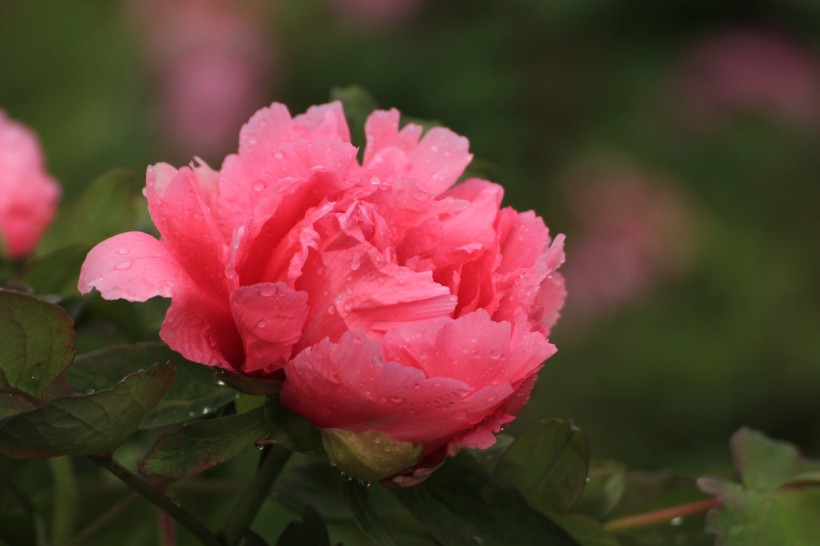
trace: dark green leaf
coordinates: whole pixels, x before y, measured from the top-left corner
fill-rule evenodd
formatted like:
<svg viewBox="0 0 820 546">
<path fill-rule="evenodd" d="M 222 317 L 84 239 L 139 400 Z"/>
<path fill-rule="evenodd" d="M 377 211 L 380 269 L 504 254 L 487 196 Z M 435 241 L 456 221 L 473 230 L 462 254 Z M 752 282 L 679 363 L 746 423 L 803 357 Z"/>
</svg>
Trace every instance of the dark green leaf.
<svg viewBox="0 0 820 546">
<path fill-rule="evenodd" d="M 277 540 L 276 546 L 330 546 L 330 541 L 326 526 L 320 514 L 310 506 L 304 509 L 302 520 L 291 522 Z"/>
<path fill-rule="evenodd" d="M 796 447 L 788 443 L 771 439 L 759 432 L 747 428 L 743 428 L 734 434 L 731 440 L 731 447 L 736 467 L 747 489 L 755 491 L 766 491 L 798 478 L 802 475 L 820 470 L 820 463 L 807 461 L 802 457 Z"/>
<path fill-rule="evenodd" d="M 19 280 L 32 287 L 37 294 L 49 294 L 72 295 L 77 294 L 77 285 L 80 269 L 92 245 L 84 243 L 71 243 L 37 258 L 29 264 L 21 274 Z"/>
<path fill-rule="evenodd" d="M 564 514 L 562 515 L 553 515 L 552 520 L 565 530 L 580 546 L 618 546 L 618 541 L 616 537 L 605 529 L 601 524 L 594 520 L 585 516 L 574 514 Z"/>
<path fill-rule="evenodd" d="M 40 397 L 48 386 L 54 381 L 71 362 L 75 353 L 73 323 L 62 308 L 21 293 L 0 289 L 0 373 L 0 390 L 13 389 L 35 397 Z"/>
<path fill-rule="evenodd" d="M 231 402 L 237 394 L 227 387 L 218 384 L 210 367 L 189 362 L 161 343 L 141 343 L 135 345 L 117 346 L 79 356 L 66 373 L 73 388 L 79 392 L 91 392 L 109 387 L 126 375 L 159 363 L 173 362 L 177 371 L 173 385 L 165 397 L 146 417 L 141 424 L 142 429 L 185 422 L 199 416 L 206 415 Z"/>
<path fill-rule="evenodd" d="M 174 431 L 164 434 L 157 440 L 143 460 L 139 464 L 140 472 L 145 475 L 181 479 L 194 476 L 211 467 L 234 458 L 253 446 L 256 441 L 264 437 L 267 431 L 262 408 L 250 412 L 186 424 Z"/>
<path fill-rule="evenodd" d="M 542 514 L 530 508 L 517 491 L 492 479 L 477 462 L 464 455 L 446 463 L 421 485 L 391 490 L 422 525 L 440 542 L 446 546 L 480 545 L 487 546 L 575 546 L 579 545 L 566 532 Z"/>
<path fill-rule="evenodd" d="M 116 234 L 133 229 L 136 217 L 135 206 L 137 195 L 135 189 L 133 172 L 122 169 L 116 169 L 105 173 L 93 181 L 77 199 L 58 215 L 38 247 L 40 253 L 50 252 L 71 243 L 95 244 Z"/>
<path fill-rule="evenodd" d="M 342 497 L 341 486 L 342 482 L 339 470 L 324 462 L 291 467 L 278 479 L 275 486 L 276 496 L 280 502 L 295 512 L 301 512 L 309 506 L 315 506 L 328 521 L 337 521 L 349 519 L 350 513 Z"/>
<path fill-rule="evenodd" d="M 295 414 L 283 405 L 277 397 L 269 397 L 265 407 L 265 418 L 268 425 L 270 436 L 265 442 L 279 444 L 292 451 L 309 454 L 317 454 L 324 453 L 324 448 L 319 430 L 303 418 Z"/>
<path fill-rule="evenodd" d="M 281 389 L 282 379 L 264 379 L 249 377 L 231 373 L 223 369 L 217 369 L 215 373 L 218 379 L 227 385 L 240 392 L 246 394 L 260 396 L 277 395 Z"/>
<path fill-rule="evenodd" d="M 386 527 L 382 519 L 376 512 L 369 499 L 367 488 L 370 484 L 362 484 L 354 480 L 348 479 L 343 484 L 343 491 L 345 498 L 359 528 L 379 546 L 396 546 L 396 542 L 392 532 Z"/>
<path fill-rule="evenodd" d="M 707 521 L 707 531 L 718 535 L 721 546 L 815 546 L 820 544 L 820 526 L 817 521 L 820 510 L 820 487 L 773 490 L 767 492 L 743 491 L 721 496 L 722 504 L 711 511 Z"/>
<path fill-rule="evenodd" d="M 588 473 L 589 479 L 581 497 L 573 508 L 573 513 L 583 514 L 596 519 L 602 519 L 607 516 L 618 503 L 624 491 L 626 479 L 626 472 L 625 467 L 622 463 L 615 461 L 590 461 Z"/>
<path fill-rule="evenodd" d="M 30 516 L 14 513 L 0 513 L 0 545 L 9 546 L 28 546 L 36 544 L 35 529 L 35 524 L 33 520 Z"/>
<path fill-rule="evenodd" d="M 518 489 L 533 508 L 543 512 L 567 512 L 580 497 L 585 485 L 589 460 L 589 449 L 587 440 L 583 432 L 570 422 L 551 419 L 540 422 L 521 433 L 507 450 L 494 470 L 494 477 L 498 480 Z"/>
<path fill-rule="evenodd" d="M 33 411 L 17 414 L 0 421 L 0 453 L 14 458 L 42 458 L 65 454 L 82 455 L 111 452 L 136 431 L 142 418 L 155 406 L 170 387 L 174 374 L 174 368 L 169 365 L 156 365 L 148 370 L 129 375 L 112 388 L 91 394 L 56 399 Z"/>
</svg>

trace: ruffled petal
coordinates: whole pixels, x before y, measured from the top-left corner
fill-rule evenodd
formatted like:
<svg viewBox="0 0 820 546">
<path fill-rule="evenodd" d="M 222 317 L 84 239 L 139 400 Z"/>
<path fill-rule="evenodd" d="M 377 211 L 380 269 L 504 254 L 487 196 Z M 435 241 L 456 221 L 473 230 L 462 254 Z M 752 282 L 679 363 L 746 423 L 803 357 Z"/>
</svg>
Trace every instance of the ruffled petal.
<svg viewBox="0 0 820 546">
<path fill-rule="evenodd" d="M 105 299 L 125 299 L 129 301 L 144 301 L 155 296 L 172 297 L 179 292 L 180 288 L 189 289 L 193 283 L 188 275 L 162 242 L 147 234 L 140 232 L 127 232 L 110 238 L 96 245 L 89 253 L 81 269 L 78 286 L 80 293 L 87 293 L 93 288 L 97 289 Z"/>
<path fill-rule="evenodd" d="M 349 331 L 336 343 L 325 340 L 301 352 L 285 368 L 286 378 L 281 395 L 283 403 L 321 428 L 341 428 L 358 432 L 380 430 L 400 440 L 425 443 L 425 452 L 439 448 L 452 435 L 479 422 L 514 391 L 508 383 L 475 391 L 463 382 L 449 378 L 427 378 L 421 370 L 384 360 L 379 344 L 360 331 Z"/>
<path fill-rule="evenodd" d="M 305 292 L 297 292 L 282 282 L 258 284 L 239 288 L 231 294 L 231 307 L 236 324 L 244 344 L 245 358 L 242 371 L 249 373 L 260 371 L 270 373 L 282 367 L 285 361 L 290 358 L 294 344 L 299 340 L 308 312 L 307 302 L 308 296 Z"/>
</svg>

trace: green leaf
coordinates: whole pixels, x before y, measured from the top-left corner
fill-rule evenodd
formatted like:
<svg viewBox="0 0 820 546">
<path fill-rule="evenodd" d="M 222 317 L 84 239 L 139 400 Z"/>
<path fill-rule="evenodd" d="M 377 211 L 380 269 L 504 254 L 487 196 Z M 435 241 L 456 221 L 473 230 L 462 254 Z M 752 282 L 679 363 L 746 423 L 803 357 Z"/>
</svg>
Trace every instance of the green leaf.
<svg viewBox="0 0 820 546">
<path fill-rule="evenodd" d="M 270 433 L 269 438 L 262 443 L 279 444 L 291 451 L 309 454 L 323 454 L 324 450 L 320 431 L 305 419 L 297 415 L 282 404 L 277 397 L 269 397 L 265 407 L 265 417 Z"/>
<path fill-rule="evenodd" d="M 625 466 L 620 462 L 609 460 L 605 461 L 591 461 L 588 470 L 589 479 L 581 497 L 573 508 L 573 513 L 583 514 L 599 520 L 607 516 L 618 503 L 624 492 L 626 481 L 626 473 Z"/>
<path fill-rule="evenodd" d="M 808 487 L 805 488 L 774 490 L 766 492 L 747 491 L 721 496 L 722 504 L 710 511 L 707 522 L 707 531 L 718 535 L 721 546 L 815 546 L 820 544 L 820 526 L 817 521 L 820 510 L 820 487 Z"/>
<path fill-rule="evenodd" d="M 494 470 L 494 477 L 498 480 L 518 489 L 530 505 L 540 511 L 565 513 L 570 509 L 582 494 L 586 482 L 589 459 L 589 449 L 587 440 L 583 432 L 568 421 L 549 419 L 540 422 L 521 433 L 507 450 Z"/>
<path fill-rule="evenodd" d="M 579 545 L 564 530 L 542 514 L 530 508 L 517 491 L 494 480 L 478 463 L 463 455 L 446 463 L 421 485 L 392 489 L 393 493 L 419 522 L 444 546 L 460 546 L 473 544 L 487 546 L 575 546 Z"/>
<path fill-rule="evenodd" d="M 141 343 L 108 348 L 79 356 L 66 374 L 73 388 L 78 392 L 92 392 L 109 387 L 126 375 L 159 363 L 173 362 L 177 371 L 173 385 L 161 402 L 148 414 L 141 424 L 141 428 L 151 428 L 186 422 L 195 417 L 206 415 L 231 402 L 237 396 L 234 391 L 218 383 L 210 367 L 189 362 L 162 343 Z"/>
<path fill-rule="evenodd" d="M 820 462 L 814 462 L 806 461 L 800 454 L 796 447 L 788 443 L 771 439 L 759 432 L 747 428 L 743 428 L 733 435 L 730 443 L 736 467 L 747 489 L 755 491 L 766 491 L 796 479 L 802 475 L 820 470 Z"/>
<path fill-rule="evenodd" d="M 359 86 L 354 85 L 346 87 L 333 87 L 330 94 L 332 100 L 338 100 L 342 102 L 345 114 L 351 134 L 351 142 L 360 149 L 360 155 L 366 143 L 366 139 L 364 129 L 366 120 L 371 113 L 378 108 L 376 101 L 365 89 Z"/>
<path fill-rule="evenodd" d="M 66 454 L 71 455 L 85 455 L 111 452 L 136 431 L 142 418 L 158 403 L 173 382 L 174 368 L 169 365 L 156 365 L 146 371 L 129 375 L 112 388 L 90 394 L 55 399 L 40 408 L 0 420 L 0 454 L 15 458 L 43 458 Z"/>
<path fill-rule="evenodd" d="M 277 481 L 275 486 L 276 498 L 284 505 L 295 512 L 301 512 L 309 506 L 314 506 L 329 521 L 349 520 L 350 514 L 342 495 L 341 487 L 342 481 L 339 470 L 334 468 L 325 461 L 298 466 L 291 466 Z"/>
<path fill-rule="evenodd" d="M 48 294 L 73 295 L 77 294 L 77 286 L 80 270 L 86 256 L 92 247 L 86 243 L 79 242 L 68 244 L 36 258 L 20 273 L 19 280 L 32 287 L 37 294 Z"/>
<path fill-rule="evenodd" d="M 330 546 L 330 540 L 326 526 L 320 514 L 312 506 L 308 506 L 304 509 L 302 520 L 289 523 L 276 542 L 276 546 Z"/>
<path fill-rule="evenodd" d="M 186 424 L 176 430 L 162 435 L 154 444 L 139 464 L 140 472 L 145 475 L 181 479 L 194 476 L 213 466 L 231 460 L 250 448 L 268 433 L 262 408 L 250 412 Z"/>
<path fill-rule="evenodd" d="M 0 391 L 11 389 L 39 398 L 45 390 L 62 372 L 71 363 L 76 350 L 73 345 L 74 334 L 73 323 L 64 310 L 57 306 L 24 294 L 0 289 L 0 377 Z"/>
<path fill-rule="evenodd" d="M 379 546 L 396 546 L 397 544 L 392 533 L 385 525 L 381 517 L 377 514 L 370 501 L 367 493 L 369 484 L 363 484 L 351 479 L 346 479 L 343 484 L 343 491 L 345 498 L 359 528 Z"/>
<path fill-rule="evenodd" d="M 264 379 L 249 377 L 231 373 L 223 369 L 217 369 L 215 373 L 219 381 L 242 393 L 257 396 L 263 396 L 276 395 L 281 391 L 282 379 Z"/>
<path fill-rule="evenodd" d="M 605 529 L 600 523 L 588 517 L 575 514 L 565 514 L 561 515 L 552 515 L 551 519 L 567 532 L 580 546 L 620 546 L 616 537 Z"/>
<path fill-rule="evenodd" d="M 105 173 L 90 183 L 81 195 L 63 211 L 58 215 L 38 247 L 38 253 L 48 253 L 71 243 L 95 244 L 116 234 L 134 229 L 136 210 L 135 204 L 137 196 L 132 172 L 122 169 L 115 169 Z"/>
</svg>

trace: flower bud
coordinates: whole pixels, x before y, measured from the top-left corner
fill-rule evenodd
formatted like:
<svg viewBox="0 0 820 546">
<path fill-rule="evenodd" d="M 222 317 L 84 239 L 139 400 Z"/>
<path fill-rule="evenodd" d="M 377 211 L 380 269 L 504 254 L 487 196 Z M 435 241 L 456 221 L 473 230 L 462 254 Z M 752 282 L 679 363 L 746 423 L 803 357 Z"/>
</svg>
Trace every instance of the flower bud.
<svg viewBox="0 0 820 546">
<path fill-rule="evenodd" d="M 374 430 L 359 433 L 338 428 L 322 429 L 322 438 L 325 449 L 332 462 L 342 471 L 359 480 L 374 481 L 388 477 L 416 464 L 421 456 L 423 445 L 398 440 L 387 434 Z"/>
</svg>

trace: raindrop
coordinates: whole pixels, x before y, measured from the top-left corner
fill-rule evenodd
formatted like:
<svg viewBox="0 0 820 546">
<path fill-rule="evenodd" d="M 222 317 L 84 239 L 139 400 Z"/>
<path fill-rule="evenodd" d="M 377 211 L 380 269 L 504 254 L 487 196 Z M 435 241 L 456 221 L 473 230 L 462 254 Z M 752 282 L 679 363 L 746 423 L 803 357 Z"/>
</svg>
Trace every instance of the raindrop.
<svg viewBox="0 0 820 546">
<path fill-rule="evenodd" d="M 670 524 L 674 526 L 678 526 L 682 524 L 684 520 L 682 516 L 678 516 L 676 517 L 675 517 L 670 520 Z"/>
<path fill-rule="evenodd" d="M 257 327 L 260 328 L 265 328 L 266 326 L 266 321 L 264 320 L 260 320 L 259 322 L 258 320 Z"/>
<path fill-rule="evenodd" d="M 259 292 L 262 297 L 269 297 L 275 294 L 275 288 L 271 286 L 267 285 L 265 285 L 260 288 Z"/>
<path fill-rule="evenodd" d="M 353 480 L 352 476 L 345 472 L 341 472 L 340 475 L 342 480 L 348 482 Z"/>
<path fill-rule="evenodd" d="M 431 151 L 435 153 L 439 151 L 439 147 L 436 145 L 432 145 L 430 149 L 431 149 Z"/>
<path fill-rule="evenodd" d="M 279 151 L 278 151 L 273 154 L 275 159 L 282 159 L 284 156 L 283 152 Z"/>
<path fill-rule="evenodd" d="M 328 314 L 332 314 L 330 315 L 336 314 L 337 310 L 335 305 L 331 304 L 332 305 L 329 305 L 327 310 Z"/>
<path fill-rule="evenodd" d="M 252 188 L 255 192 L 261 192 L 265 187 L 265 183 L 261 181 L 257 181 L 253 183 Z"/>
<path fill-rule="evenodd" d="M 356 271 L 361 267 L 361 255 L 357 254 L 355 254 L 352 259 L 351 261 L 350 268 L 351 270 Z"/>
<path fill-rule="evenodd" d="M 391 403 L 396 404 L 401 404 L 405 402 L 407 400 L 403 397 L 399 396 L 392 396 L 388 397 L 388 399 Z"/>
<path fill-rule="evenodd" d="M 225 382 L 221 380 L 217 380 L 217 385 L 220 386 L 226 386 L 226 384 Z"/>
<path fill-rule="evenodd" d="M 85 393 L 90 395 L 95 393 L 95 389 L 91 388 L 90 388 L 85 391 Z"/>
<path fill-rule="evenodd" d="M 368 488 L 371 486 L 371 482 L 366 480 L 357 480 L 358 485 L 362 486 L 360 487 Z"/>
<path fill-rule="evenodd" d="M 129 253 L 129 249 L 124 247 L 119 249 L 118 249 L 117 253 L 121 255 L 124 255 Z"/>
<path fill-rule="evenodd" d="M 206 406 L 204 406 L 201 411 L 202 416 L 203 415 L 206 415 L 212 411 L 210 407 Z"/>
<path fill-rule="evenodd" d="M 130 269 L 134 262 L 130 261 L 125 261 L 115 266 L 115 270 L 126 270 Z"/>
</svg>

